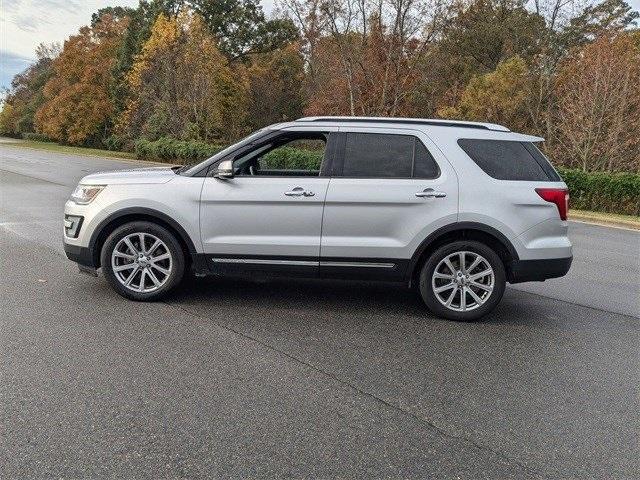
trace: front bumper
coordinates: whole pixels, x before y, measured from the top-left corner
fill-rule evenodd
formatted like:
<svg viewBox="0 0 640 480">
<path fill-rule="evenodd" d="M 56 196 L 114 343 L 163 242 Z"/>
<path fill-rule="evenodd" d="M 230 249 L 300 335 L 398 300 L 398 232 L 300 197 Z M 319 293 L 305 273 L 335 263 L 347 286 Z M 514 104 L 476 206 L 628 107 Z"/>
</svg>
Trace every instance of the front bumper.
<svg viewBox="0 0 640 480">
<path fill-rule="evenodd" d="M 511 283 L 519 283 L 533 281 L 543 281 L 547 279 L 562 277 L 569 271 L 573 258 L 573 256 L 563 258 L 544 259 L 534 260 L 519 260 L 511 263 L 508 274 L 508 281 Z"/>
<path fill-rule="evenodd" d="M 66 255 L 68 259 L 73 261 L 77 263 L 81 266 L 87 267 L 91 269 L 95 269 L 96 267 L 91 250 L 87 247 L 78 246 L 69 244 L 65 242 L 64 245 L 64 250 Z"/>
</svg>

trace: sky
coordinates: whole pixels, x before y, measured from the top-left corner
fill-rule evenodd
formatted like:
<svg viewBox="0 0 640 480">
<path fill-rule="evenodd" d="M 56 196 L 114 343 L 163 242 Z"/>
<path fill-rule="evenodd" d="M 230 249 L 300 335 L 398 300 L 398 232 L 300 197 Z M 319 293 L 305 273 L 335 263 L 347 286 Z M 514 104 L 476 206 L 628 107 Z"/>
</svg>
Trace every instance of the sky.
<svg viewBox="0 0 640 480">
<path fill-rule="evenodd" d="M 138 0 L 0 0 L 0 87 L 8 87 L 13 76 L 27 67 L 33 60 L 35 56 L 35 48 L 39 43 L 63 42 L 66 38 L 75 33 L 81 26 L 89 23 L 92 13 L 105 6 L 134 6 L 138 4 Z M 274 0 L 262 0 L 263 7 L 267 13 L 272 10 Z M 636 10 L 640 10 L 640 0 L 626 0 Z"/>
<path fill-rule="evenodd" d="M 0 87 L 8 87 L 13 76 L 27 67 L 35 59 L 35 49 L 38 44 L 56 42 L 63 43 L 65 39 L 77 32 L 80 27 L 89 23 L 92 14 L 100 8 L 107 6 L 134 6 L 138 5 L 138 0 L 0 0 Z M 262 0 L 263 7 L 267 13 L 272 9 L 273 0 Z"/>
</svg>

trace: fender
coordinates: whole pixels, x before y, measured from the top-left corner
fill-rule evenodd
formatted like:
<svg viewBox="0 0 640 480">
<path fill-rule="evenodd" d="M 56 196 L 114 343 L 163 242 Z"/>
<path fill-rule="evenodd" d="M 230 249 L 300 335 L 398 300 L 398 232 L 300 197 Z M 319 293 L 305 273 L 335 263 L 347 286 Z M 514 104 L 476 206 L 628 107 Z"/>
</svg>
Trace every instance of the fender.
<svg viewBox="0 0 640 480">
<path fill-rule="evenodd" d="M 95 250 L 96 245 L 102 234 L 106 226 L 116 220 L 123 217 L 133 215 L 143 215 L 155 218 L 170 226 L 178 233 L 182 242 L 186 245 L 189 252 L 192 256 L 197 253 L 195 246 L 188 234 L 180 224 L 167 215 L 159 211 L 150 208 L 140 207 L 131 207 L 116 211 L 103 220 L 94 230 L 89 242 L 89 249 L 95 255 L 100 255 Z"/>
<path fill-rule="evenodd" d="M 444 235 L 458 231 L 471 230 L 475 230 L 492 236 L 498 240 L 505 248 L 514 262 L 520 259 L 515 248 L 506 236 L 496 229 L 485 224 L 473 222 L 456 222 L 440 228 L 429 235 L 423 240 L 414 253 L 409 263 L 406 273 L 409 281 L 419 261 L 424 252 L 436 241 Z"/>
</svg>

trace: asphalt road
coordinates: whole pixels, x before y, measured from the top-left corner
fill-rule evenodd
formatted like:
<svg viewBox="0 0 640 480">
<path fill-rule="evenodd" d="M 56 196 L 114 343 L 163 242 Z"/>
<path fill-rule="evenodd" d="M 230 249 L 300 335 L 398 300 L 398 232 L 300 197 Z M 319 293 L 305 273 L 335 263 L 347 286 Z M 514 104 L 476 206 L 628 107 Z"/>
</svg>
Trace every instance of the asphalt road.
<svg viewBox="0 0 640 480">
<path fill-rule="evenodd" d="M 575 245 L 574 267 L 566 278 L 508 288 L 500 307 L 483 323 L 457 324 L 430 317 L 412 292 L 382 284 L 279 280 L 270 282 L 208 279 L 188 282 L 165 303 L 145 304 L 126 301 L 111 291 L 103 279 L 81 276 L 61 251 L 62 206 L 78 179 L 89 172 L 132 167 L 130 162 L 55 154 L 0 145 L 0 478 L 244 478 L 263 477 L 499 479 L 638 478 L 640 474 L 640 304 L 640 233 L 573 223 L 569 233 Z"/>
</svg>

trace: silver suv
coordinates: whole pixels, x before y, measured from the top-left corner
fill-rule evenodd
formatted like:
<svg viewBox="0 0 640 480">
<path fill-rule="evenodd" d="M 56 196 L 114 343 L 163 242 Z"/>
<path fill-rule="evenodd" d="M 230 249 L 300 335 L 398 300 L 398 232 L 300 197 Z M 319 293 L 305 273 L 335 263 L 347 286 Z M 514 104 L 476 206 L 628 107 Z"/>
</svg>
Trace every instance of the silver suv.
<svg viewBox="0 0 640 480">
<path fill-rule="evenodd" d="M 345 117 L 313 117 L 271 126 L 257 132 L 195 166 L 139 169 L 95 174 L 84 177 L 65 206 L 64 245 L 68 257 L 79 264 L 81 271 L 95 273 L 99 267 L 115 291 L 132 300 L 157 300 L 179 284 L 186 270 L 198 275 L 277 274 L 325 278 L 343 278 L 399 282 L 416 288 L 432 313 L 453 320 L 476 320 L 492 310 L 502 298 L 506 282 L 542 281 L 567 274 L 572 260 L 572 247 L 567 235 L 568 188 L 535 144 L 543 139 L 513 132 L 496 124 L 419 119 Z"/>
</svg>

